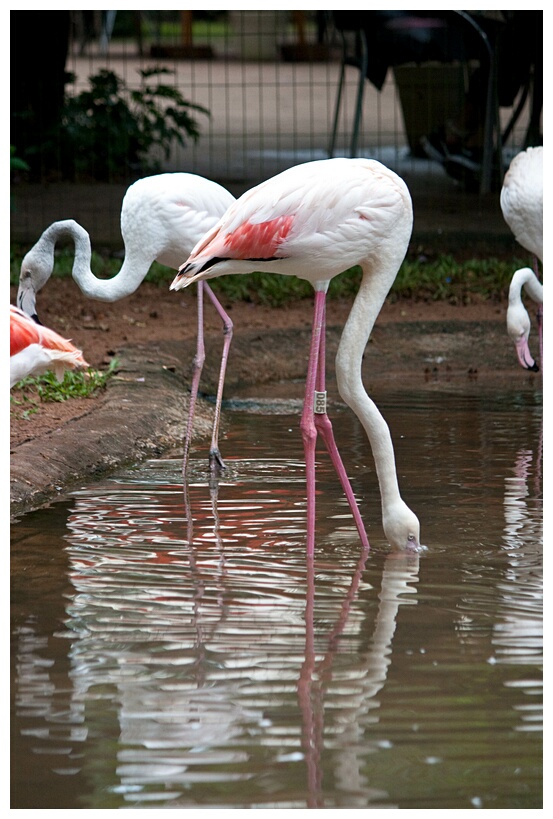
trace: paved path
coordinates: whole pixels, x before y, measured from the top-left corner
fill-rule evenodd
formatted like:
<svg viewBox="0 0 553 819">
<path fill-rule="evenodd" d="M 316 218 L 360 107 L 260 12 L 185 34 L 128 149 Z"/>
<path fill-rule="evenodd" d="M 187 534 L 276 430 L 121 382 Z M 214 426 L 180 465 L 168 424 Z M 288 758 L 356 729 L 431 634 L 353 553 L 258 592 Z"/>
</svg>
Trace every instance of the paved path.
<svg viewBox="0 0 553 819">
<path fill-rule="evenodd" d="M 222 183 L 237 196 L 253 185 L 296 163 L 326 157 L 339 71 L 339 63 L 258 63 L 223 60 L 203 61 L 139 59 L 114 55 L 107 60 L 71 57 L 68 67 L 77 76 L 77 91 L 87 85 L 87 77 L 105 65 L 125 78 L 129 87 L 138 76 L 138 69 L 160 62 L 175 72 L 174 80 L 185 98 L 209 108 L 211 118 L 200 117 L 202 136 L 196 146 L 175 149 L 164 169 L 199 173 Z M 509 234 L 501 215 L 498 195 L 481 196 L 467 193 L 450 179 L 438 164 L 410 157 L 397 91 L 391 73 L 380 93 L 366 82 L 363 125 L 358 155 L 376 158 L 403 176 L 413 195 L 415 215 L 414 234 L 419 237 L 465 236 L 468 243 L 480 235 L 504 240 Z M 75 218 L 89 230 L 94 245 L 120 248 L 119 213 L 126 185 L 73 185 L 54 183 L 46 185 L 20 185 L 13 192 L 11 239 L 32 245 L 46 226 L 57 219 Z M 348 76 L 337 154 L 345 154 L 358 74 L 352 69 Z"/>
</svg>

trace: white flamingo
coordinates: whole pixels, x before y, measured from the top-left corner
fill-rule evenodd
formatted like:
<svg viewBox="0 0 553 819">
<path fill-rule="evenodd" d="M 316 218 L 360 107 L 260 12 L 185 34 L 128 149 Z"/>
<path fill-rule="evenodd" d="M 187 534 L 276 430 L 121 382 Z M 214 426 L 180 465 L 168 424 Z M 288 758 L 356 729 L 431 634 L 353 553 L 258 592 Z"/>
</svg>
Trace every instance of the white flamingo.
<svg viewBox="0 0 553 819">
<path fill-rule="evenodd" d="M 71 341 L 64 338 L 54 331 L 42 325 L 38 324 L 26 314 L 13 305 L 10 305 L 10 389 L 17 383 L 29 375 L 40 375 L 52 369 L 60 383 L 64 379 L 65 370 L 89 366 L 85 360 L 81 351 L 74 346 Z"/>
<path fill-rule="evenodd" d="M 196 246 L 170 287 L 177 290 L 193 282 L 232 273 L 246 273 L 256 270 L 297 276 L 311 282 L 315 291 L 313 330 L 301 426 L 306 460 L 307 494 L 307 554 L 314 554 L 315 490 L 315 447 L 317 431 L 321 433 L 347 497 L 363 544 L 369 545 L 363 523 L 335 443 L 325 404 L 324 333 L 326 292 L 331 278 L 356 264 L 363 267 L 362 282 L 342 334 L 336 360 L 338 387 L 343 400 L 353 409 L 366 430 L 373 452 L 381 495 L 383 528 L 390 545 L 400 549 L 420 549 L 420 523 L 403 500 L 399 491 L 392 440 L 388 426 L 362 385 L 361 368 L 363 353 L 375 321 L 404 258 L 412 230 L 412 202 L 404 180 L 375 160 L 337 158 L 306 163 L 289 169 L 243 194 Z"/>
<path fill-rule="evenodd" d="M 98 279 L 91 270 L 91 246 L 88 232 L 73 220 L 57 221 L 48 227 L 24 258 L 21 267 L 17 304 L 24 312 L 38 320 L 36 313 L 36 295 L 49 279 L 54 268 L 54 251 L 57 240 L 68 236 L 74 242 L 75 254 L 72 275 L 82 292 L 88 297 L 102 301 L 114 302 L 133 293 L 143 281 L 153 262 L 157 261 L 176 270 L 198 241 L 235 200 L 225 188 L 203 177 L 186 173 L 165 173 L 140 179 L 129 187 L 123 199 L 121 214 L 121 230 L 126 254 L 121 269 L 110 279 Z M 201 372 L 205 358 L 203 327 L 203 295 L 205 290 L 223 321 L 224 343 L 210 452 L 211 471 L 224 468 L 218 445 L 218 437 L 223 385 L 233 327 L 231 320 L 208 285 L 202 284 L 198 289 L 198 326 L 197 349 L 192 380 L 190 406 L 184 446 L 183 474 L 187 468 L 195 405 Z"/>
<path fill-rule="evenodd" d="M 519 363 L 526 369 L 538 372 L 539 368 L 531 355 L 528 342 L 531 326 L 530 318 L 521 298 L 523 289 L 537 305 L 543 304 L 543 286 L 531 268 L 521 268 L 514 273 L 509 288 L 509 300 L 507 312 L 507 327 L 508 333 L 515 346 Z M 540 361 L 543 357 L 541 347 L 541 333 L 540 336 Z"/>
<path fill-rule="evenodd" d="M 500 203 L 504 219 L 510 228 L 519 244 L 534 256 L 534 272 L 537 285 L 522 271 L 517 271 L 514 275 L 510 286 L 507 319 L 508 332 L 516 347 L 519 361 L 524 368 L 535 370 L 539 369 L 530 353 L 528 346 L 528 337 L 530 330 L 530 320 L 522 300 L 522 287 L 527 292 L 531 299 L 539 305 L 537 312 L 539 333 L 540 361 L 543 369 L 542 312 L 543 290 L 538 278 L 538 261 L 543 264 L 543 147 L 527 148 L 514 157 L 505 176 L 500 196 Z"/>
</svg>

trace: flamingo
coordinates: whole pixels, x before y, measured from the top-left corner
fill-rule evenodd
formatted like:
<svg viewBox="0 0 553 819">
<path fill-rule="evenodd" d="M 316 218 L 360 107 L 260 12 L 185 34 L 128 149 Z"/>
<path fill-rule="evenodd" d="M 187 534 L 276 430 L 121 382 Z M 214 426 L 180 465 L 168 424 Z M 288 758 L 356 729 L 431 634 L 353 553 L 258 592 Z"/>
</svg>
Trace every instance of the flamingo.
<svg viewBox="0 0 553 819">
<path fill-rule="evenodd" d="M 542 314 L 543 290 L 538 278 L 539 268 L 538 261 L 543 264 L 543 146 L 527 148 L 514 157 L 505 176 L 500 196 L 500 203 L 504 219 L 510 228 L 519 244 L 534 256 L 534 272 L 537 285 L 523 271 L 516 271 L 510 285 L 507 318 L 508 332 L 515 344 L 519 361 L 524 368 L 537 371 L 539 368 L 530 354 L 528 346 L 528 337 L 530 329 L 530 320 L 522 300 L 522 288 L 539 305 L 537 313 L 540 349 L 540 358 L 543 368 Z"/>
<path fill-rule="evenodd" d="M 152 263 L 157 261 L 176 270 L 198 241 L 235 200 L 225 188 L 203 177 L 187 173 L 165 173 L 140 179 L 129 187 L 123 199 L 121 214 L 121 231 L 125 248 L 124 262 L 118 273 L 110 279 L 98 279 L 90 269 L 91 255 L 90 237 L 86 230 L 74 220 L 57 221 L 49 226 L 24 258 L 21 267 L 17 304 L 24 312 L 38 320 L 36 312 L 36 295 L 49 279 L 53 271 L 55 243 L 66 236 L 74 242 L 75 252 L 72 274 L 75 281 L 86 296 L 102 301 L 113 302 L 133 293 L 144 279 Z M 209 459 L 212 473 L 225 468 L 218 446 L 218 437 L 224 377 L 233 328 L 231 320 L 207 283 L 198 287 L 198 330 L 196 355 L 194 360 L 189 413 L 185 437 L 182 475 L 186 476 L 195 406 L 201 373 L 205 358 L 203 326 L 203 296 L 206 292 L 223 322 L 224 341 Z"/>
<path fill-rule="evenodd" d="M 515 346 L 519 362 L 523 368 L 537 372 L 539 369 L 530 352 L 528 341 L 531 325 L 528 313 L 524 306 L 521 296 L 523 289 L 534 302 L 541 305 L 543 301 L 543 286 L 532 269 L 527 267 L 517 270 L 513 275 L 509 289 L 509 300 L 507 312 L 507 327 L 508 333 Z M 540 359 L 543 358 L 540 342 Z"/>
<path fill-rule="evenodd" d="M 339 394 L 360 419 L 371 444 L 380 488 L 383 530 L 393 548 L 420 550 L 420 521 L 400 496 L 392 440 L 387 423 L 364 389 L 361 374 L 362 356 L 374 324 L 405 255 L 412 230 L 412 202 L 407 186 L 399 176 L 375 160 L 336 158 L 305 163 L 288 169 L 244 193 L 196 246 L 170 286 L 175 291 L 191 283 L 227 274 L 260 271 L 298 276 L 311 282 L 315 292 L 312 336 L 301 425 L 306 463 L 307 502 L 307 556 L 314 554 L 315 502 L 315 449 L 317 433 L 321 434 L 348 500 L 363 546 L 369 546 L 364 525 L 338 450 L 326 410 L 324 340 L 326 291 L 332 278 L 355 264 L 362 266 L 363 279 L 343 331 L 335 361 Z"/>
<path fill-rule="evenodd" d="M 74 346 L 71 341 L 63 338 L 53 330 L 38 324 L 15 306 L 10 304 L 10 389 L 21 380 L 29 375 L 36 375 L 41 374 L 49 370 L 53 370 L 58 380 L 63 381 L 65 370 L 89 366 L 85 360 L 81 351 Z"/>
</svg>

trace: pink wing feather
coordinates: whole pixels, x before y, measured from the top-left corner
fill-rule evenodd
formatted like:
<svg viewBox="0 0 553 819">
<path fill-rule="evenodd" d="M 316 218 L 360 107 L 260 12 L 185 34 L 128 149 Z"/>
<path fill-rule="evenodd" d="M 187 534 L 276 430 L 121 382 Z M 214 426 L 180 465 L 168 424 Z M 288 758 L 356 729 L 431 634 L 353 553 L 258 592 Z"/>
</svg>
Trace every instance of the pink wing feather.
<svg viewBox="0 0 553 819">
<path fill-rule="evenodd" d="M 232 232 L 227 234 L 224 242 L 225 256 L 237 259 L 259 259 L 270 258 L 274 256 L 278 248 L 290 231 L 294 218 L 291 214 L 277 217 L 269 221 L 258 223 L 245 222 Z"/>
<path fill-rule="evenodd" d="M 195 247 L 186 263 L 189 264 L 212 258 L 253 259 L 271 258 L 290 231 L 294 219 L 293 215 L 283 215 L 268 221 L 256 223 L 246 221 L 230 232 L 219 224 L 203 238 Z"/>
</svg>

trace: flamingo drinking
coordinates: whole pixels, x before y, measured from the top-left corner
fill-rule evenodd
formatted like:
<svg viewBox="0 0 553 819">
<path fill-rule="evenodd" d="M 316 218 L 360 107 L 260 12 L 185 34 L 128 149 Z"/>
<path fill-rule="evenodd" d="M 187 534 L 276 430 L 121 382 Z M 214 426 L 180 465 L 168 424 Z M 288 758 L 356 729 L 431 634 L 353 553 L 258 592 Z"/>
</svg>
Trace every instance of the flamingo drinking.
<svg viewBox="0 0 553 819">
<path fill-rule="evenodd" d="M 21 267 L 17 304 L 25 312 L 36 319 L 36 295 L 49 279 L 54 267 L 55 243 L 66 236 L 74 241 L 75 253 L 72 276 L 84 294 L 99 301 L 114 302 L 133 293 L 142 282 L 153 262 L 157 261 L 176 270 L 198 241 L 235 200 L 225 188 L 203 177 L 186 173 L 166 173 L 140 179 L 129 187 L 123 199 L 121 214 L 121 231 L 125 247 L 125 256 L 121 270 L 110 279 L 98 279 L 90 269 L 91 247 L 88 232 L 73 220 L 58 221 L 49 226 L 24 258 Z M 218 437 L 223 385 L 233 327 L 231 320 L 208 285 L 200 283 L 198 290 L 198 333 L 188 421 L 185 437 L 183 469 L 185 475 L 187 467 L 195 405 L 202 367 L 205 359 L 203 325 L 203 293 L 207 293 L 223 322 L 224 342 L 210 452 L 210 463 L 212 471 L 224 468 L 218 445 Z"/>
<path fill-rule="evenodd" d="M 538 261 L 543 264 L 543 146 L 527 148 L 514 157 L 505 176 L 500 196 L 500 203 L 504 219 L 519 243 L 534 256 L 534 264 L 535 282 L 528 277 L 526 268 L 515 273 L 510 285 L 507 318 L 508 333 L 515 344 L 519 361 L 524 368 L 537 371 L 539 369 L 530 353 L 528 346 L 528 337 L 530 330 L 530 320 L 522 300 L 523 287 L 532 300 L 539 305 L 537 312 L 540 350 L 540 361 L 543 369 L 542 315 L 543 289 L 538 277 Z"/>
<path fill-rule="evenodd" d="M 363 424 L 371 444 L 380 488 L 384 534 L 394 548 L 420 550 L 420 528 L 418 519 L 400 496 L 392 441 L 388 425 L 364 388 L 361 375 L 362 356 L 376 319 L 406 253 L 412 229 L 412 205 L 409 191 L 401 178 L 376 160 L 336 158 L 310 162 L 293 167 L 244 193 L 196 246 L 170 286 L 177 291 L 193 282 L 227 274 L 260 271 L 292 275 L 308 280 L 316 290 L 311 345 L 301 425 L 306 462 L 307 498 L 307 554 L 313 556 L 315 513 L 315 448 L 317 432 L 321 433 L 345 492 L 364 546 L 369 545 L 362 519 L 334 439 L 325 404 L 324 330 L 326 294 L 331 278 L 357 264 L 363 268 L 362 282 L 342 334 L 336 359 L 338 391 Z"/>
</svg>

